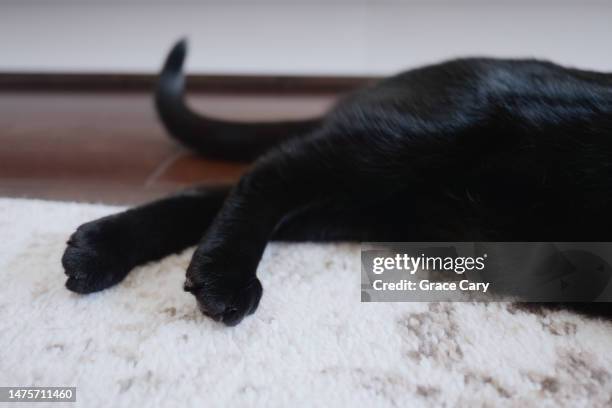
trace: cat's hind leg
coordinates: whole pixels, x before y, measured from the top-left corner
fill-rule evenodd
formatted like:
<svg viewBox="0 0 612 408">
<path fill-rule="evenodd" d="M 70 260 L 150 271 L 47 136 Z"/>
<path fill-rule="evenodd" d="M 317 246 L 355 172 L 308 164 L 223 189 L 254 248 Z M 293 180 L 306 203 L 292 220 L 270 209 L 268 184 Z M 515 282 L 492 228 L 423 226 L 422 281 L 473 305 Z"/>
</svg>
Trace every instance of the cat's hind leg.
<svg viewBox="0 0 612 408">
<path fill-rule="evenodd" d="M 409 174 L 398 183 L 397 178 L 402 176 L 401 171 L 391 166 L 394 161 L 384 154 L 379 158 L 380 150 L 371 149 L 365 142 L 358 157 L 343 149 L 342 139 L 334 146 L 325 135 L 290 142 L 259 160 L 232 191 L 195 252 L 187 272 L 185 288 L 194 294 L 203 313 L 228 325 L 234 325 L 256 309 L 262 293 L 262 287 L 256 276 L 257 267 L 268 240 L 274 237 L 275 230 L 282 220 L 312 205 L 324 205 L 328 202 L 336 206 L 349 208 L 357 203 L 361 204 L 386 199 L 392 192 L 402 188 L 404 183 L 409 182 Z M 350 224 L 338 225 L 336 229 L 330 231 L 324 220 L 316 223 L 316 216 L 310 224 L 305 225 L 310 231 L 288 225 L 277 233 L 276 238 L 319 238 L 323 241 L 327 237 L 363 240 L 368 230 L 356 230 Z M 384 159 L 384 167 L 371 165 L 374 160 Z M 316 233 L 319 226 L 322 234 Z"/>
</svg>

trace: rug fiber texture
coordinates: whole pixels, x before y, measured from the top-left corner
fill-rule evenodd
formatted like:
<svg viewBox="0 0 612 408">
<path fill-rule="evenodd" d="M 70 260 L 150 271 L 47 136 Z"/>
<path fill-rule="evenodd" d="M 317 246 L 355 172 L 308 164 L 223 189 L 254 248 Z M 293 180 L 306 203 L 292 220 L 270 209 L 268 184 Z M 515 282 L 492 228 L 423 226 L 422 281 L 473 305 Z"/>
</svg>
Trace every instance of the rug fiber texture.
<svg viewBox="0 0 612 408">
<path fill-rule="evenodd" d="M 136 269 L 118 286 L 86 297 L 66 291 L 60 259 L 68 236 L 79 224 L 122 209 L 117 207 L 0 198 L 0 386 L 77 386 L 77 406 L 89 407 L 248 406 L 355 406 L 412 407 L 427 406 L 503 407 L 612 406 L 612 323 L 560 311 L 539 310 L 509 303 L 360 303 L 359 244 L 270 244 L 257 271 L 265 290 L 257 312 L 232 329 L 204 317 L 197 309 L 193 296 L 181 290 L 192 249 Z"/>
</svg>

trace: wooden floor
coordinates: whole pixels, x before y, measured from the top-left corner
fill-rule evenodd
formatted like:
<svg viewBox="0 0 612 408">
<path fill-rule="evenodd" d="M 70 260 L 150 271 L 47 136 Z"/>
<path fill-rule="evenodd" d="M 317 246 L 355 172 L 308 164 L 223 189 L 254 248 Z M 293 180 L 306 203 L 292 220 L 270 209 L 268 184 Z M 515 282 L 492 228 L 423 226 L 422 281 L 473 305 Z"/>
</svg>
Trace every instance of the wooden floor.
<svg viewBox="0 0 612 408">
<path fill-rule="evenodd" d="M 0 196 L 21 197 L 123 204 L 136 204 L 170 193 L 195 183 L 214 184 L 233 182 L 247 167 L 229 162 L 205 160 L 189 152 L 167 137 L 156 119 L 150 94 L 146 92 L 112 92 L 0 91 Z M 239 120 L 299 118 L 321 114 L 336 98 L 335 94 L 284 94 L 241 94 L 191 95 L 190 102 L 194 109 L 220 117 Z"/>
</svg>

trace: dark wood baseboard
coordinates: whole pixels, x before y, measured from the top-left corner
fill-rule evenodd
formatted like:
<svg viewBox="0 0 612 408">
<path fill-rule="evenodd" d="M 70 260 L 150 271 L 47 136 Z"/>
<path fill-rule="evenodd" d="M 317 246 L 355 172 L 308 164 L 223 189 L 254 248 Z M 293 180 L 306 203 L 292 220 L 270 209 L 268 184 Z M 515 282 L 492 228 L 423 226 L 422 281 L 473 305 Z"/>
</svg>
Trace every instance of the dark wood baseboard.
<svg viewBox="0 0 612 408">
<path fill-rule="evenodd" d="M 276 76 L 242 75 L 188 75 L 187 80 L 188 91 L 201 91 L 219 93 L 304 93 L 308 94 L 325 93 L 339 93 L 346 92 L 376 80 L 375 77 L 310 76 Z M 119 91 L 123 92 L 136 91 L 149 91 L 153 89 L 157 76 L 152 74 L 134 74 L 120 73 L 116 74 L 102 73 L 22 73 L 0 72 L 0 91 L 79 91 L 90 92 Z"/>
<path fill-rule="evenodd" d="M 0 196 L 128 204 L 139 204 L 195 184 L 212 185 L 234 183 L 248 167 L 242 164 L 204 159 L 186 150 L 168 136 L 156 117 L 151 92 L 154 77 L 101 76 L 99 81 L 89 76 L 40 76 L 0 77 Z M 217 117 L 240 121 L 294 119 L 319 116 L 332 106 L 338 95 L 332 92 L 315 92 L 301 82 L 303 93 L 284 92 L 289 89 L 298 89 L 293 82 L 286 85 L 272 81 L 241 82 L 239 78 L 225 77 L 227 81 L 194 81 L 205 91 L 189 93 L 189 102 L 194 110 Z M 270 92 L 244 92 L 262 86 Z M 333 89 L 326 85 L 314 90 Z"/>
</svg>

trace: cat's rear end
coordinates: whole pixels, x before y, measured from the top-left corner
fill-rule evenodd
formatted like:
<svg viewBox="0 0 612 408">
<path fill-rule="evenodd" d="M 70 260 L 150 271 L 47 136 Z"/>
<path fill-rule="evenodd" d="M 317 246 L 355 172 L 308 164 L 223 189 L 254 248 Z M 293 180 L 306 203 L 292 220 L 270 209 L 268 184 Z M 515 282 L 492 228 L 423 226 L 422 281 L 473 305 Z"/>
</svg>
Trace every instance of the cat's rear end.
<svg viewBox="0 0 612 408">
<path fill-rule="evenodd" d="M 211 118 L 192 112 L 185 103 L 182 68 L 186 51 L 185 41 L 176 44 L 165 62 L 156 91 L 156 105 L 161 121 L 173 137 L 206 156 L 230 160 L 257 161 L 235 186 L 193 190 L 81 226 L 71 239 L 63 259 L 70 289 L 85 294 L 119 283 L 133 267 L 199 243 L 186 274 L 185 288 L 195 295 L 202 312 L 231 326 L 256 309 L 263 290 L 256 269 L 268 240 L 315 241 L 343 240 L 402 241 L 520 240 L 525 241 L 611 241 L 612 165 L 612 101 L 609 75 L 564 68 L 547 62 L 528 60 L 461 59 L 414 70 L 381 81 L 345 97 L 325 117 L 298 121 L 239 123 Z M 607 304 L 571 304 L 574 309 L 604 314 L 612 312 Z"/>
</svg>

